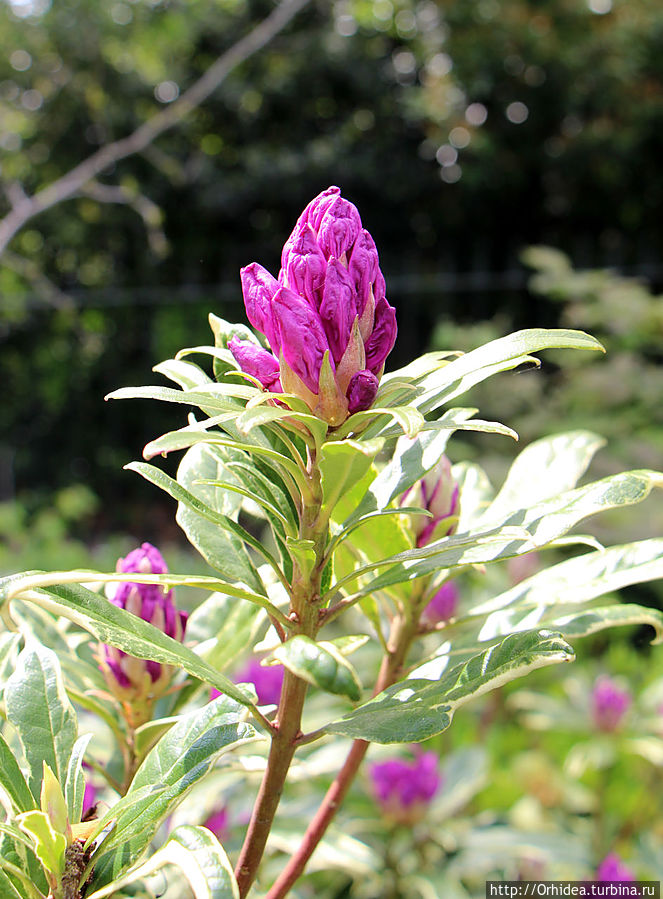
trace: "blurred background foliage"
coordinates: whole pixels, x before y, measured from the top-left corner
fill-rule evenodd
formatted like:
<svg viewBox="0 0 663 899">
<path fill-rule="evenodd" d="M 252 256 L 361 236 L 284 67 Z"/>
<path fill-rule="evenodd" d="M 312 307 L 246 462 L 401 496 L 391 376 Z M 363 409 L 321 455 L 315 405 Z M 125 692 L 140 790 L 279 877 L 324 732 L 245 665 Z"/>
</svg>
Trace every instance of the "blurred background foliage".
<svg viewBox="0 0 663 899">
<path fill-rule="evenodd" d="M 281 246 L 303 204 L 332 182 L 357 204 L 377 243 L 401 330 L 392 367 L 433 346 L 468 347 L 517 327 L 565 323 L 587 328 L 606 340 L 610 353 L 605 362 L 565 355 L 546 364 L 546 372 L 504 376 L 477 395 L 483 411 L 518 427 L 526 440 L 575 422 L 595 428 L 612 442 L 602 465 L 654 465 L 661 449 L 660 370 L 662 327 L 660 305 L 663 182 L 660 172 L 663 126 L 663 7 L 653 0 L 313 0 L 267 46 L 234 69 L 213 95 L 140 153 L 116 163 L 79 194 L 28 221 L 0 259 L 0 375 L 4 388 L 0 454 L 0 498 L 37 511 L 57 491 L 83 481 L 98 500 L 79 518 L 80 536 L 121 528 L 153 540 L 170 536 L 170 515 L 134 476 L 121 470 L 150 437 L 179 423 L 172 410 L 135 403 L 106 406 L 101 399 L 111 388 L 147 381 L 149 367 L 184 346 L 209 342 L 207 312 L 244 320 L 237 270 L 254 259 L 276 272 Z M 101 146 L 121 138 L 177 99 L 228 48 L 275 8 L 272 0 L 114 0 L 0 0 L 0 213 L 60 177 Z M 532 244 L 553 246 L 569 255 L 529 255 L 539 274 L 530 282 L 519 253 Z M 482 445 L 502 467 L 512 448 L 501 438 L 484 438 Z M 597 270 L 605 266 L 649 281 L 654 293 L 639 283 Z M 477 449 L 458 443 L 458 453 Z"/>
</svg>

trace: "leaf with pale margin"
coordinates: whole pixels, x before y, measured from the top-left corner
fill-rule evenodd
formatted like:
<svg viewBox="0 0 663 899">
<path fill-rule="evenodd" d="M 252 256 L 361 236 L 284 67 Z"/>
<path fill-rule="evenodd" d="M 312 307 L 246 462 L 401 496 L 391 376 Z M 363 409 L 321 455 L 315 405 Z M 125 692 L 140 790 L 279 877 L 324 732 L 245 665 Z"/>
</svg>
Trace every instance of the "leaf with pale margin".
<svg viewBox="0 0 663 899">
<path fill-rule="evenodd" d="M 213 593 L 193 611 L 187 623 L 187 640 L 193 643 L 197 654 L 217 670 L 232 670 L 232 666 L 245 651 L 247 646 L 253 646 L 259 634 L 265 628 L 267 619 L 264 611 L 253 604 L 238 602 L 233 598 L 222 593 Z"/>
<path fill-rule="evenodd" d="M 483 513 L 493 500 L 495 492 L 485 471 L 478 465 L 474 463 L 463 461 L 452 466 L 452 475 L 458 486 L 461 499 L 458 530 L 462 533 L 470 530 L 474 523 Z"/>
<path fill-rule="evenodd" d="M 209 376 L 197 364 L 179 359 L 168 359 L 154 366 L 152 370 L 157 373 L 161 374 L 178 384 L 183 390 L 194 389 L 199 386 L 211 383 Z"/>
<path fill-rule="evenodd" d="M 22 597 L 69 619 L 92 634 L 101 642 L 114 646 L 135 657 L 151 660 L 181 668 L 250 708 L 254 707 L 249 697 L 231 681 L 209 665 L 190 649 L 169 637 L 149 623 L 127 611 L 116 606 L 100 595 L 78 584 L 56 584 L 49 586 L 43 583 L 52 575 L 57 581 L 58 573 L 41 577 L 38 590 L 34 590 L 34 576 L 29 574 L 20 577 L 14 576 L 0 580 L 0 599 L 4 592 L 20 598 L 22 583 L 29 592 Z M 83 582 L 104 579 L 103 574 L 76 572 Z M 176 582 L 191 583 L 201 579 L 175 578 Z M 135 579 L 146 583 L 145 576 L 131 574 Z M 67 752 L 67 759 L 75 738 L 75 732 Z M 116 574 L 106 578 L 115 581 L 119 579 Z M 210 587 L 214 590 L 214 579 L 203 579 L 210 581 Z M 226 584 L 226 588 L 230 593 L 234 589 Z"/>
<path fill-rule="evenodd" d="M 208 828 L 202 826 L 180 825 L 169 836 L 167 841 L 148 861 L 128 873 L 125 877 L 90 895 L 87 899 L 103 899 L 122 887 L 150 876 L 167 865 L 174 865 L 183 873 L 193 894 L 193 899 L 239 899 L 239 892 L 232 868 L 225 852 L 215 836 Z"/>
<path fill-rule="evenodd" d="M 84 753 L 93 734 L 84 734 L 78 738 L 73 748 L 68 764 L 64 792 L 67 804 L 68 817 L 71 823 L 78 823 L 81 819 L 83 808 L 84 796 L 86 783 L 83 768 Z"/>
<path fill-rule="evenodd" d="M 547 500 L 573 488 L 584 473 L 596 451 L 604 445 L 604 439 L 588 431 L 579 430 L 545 437 L 530 444 L 516 457 L 499 492 L 476 526 L 481 528 L 488 527 L 493 523 L 505 520 L 510 513 L 526 506 L 530 507 L 542 501 Z"/>
<path fill-rule="evenodd" d="M 118 816 L 114 829 L 94 852 L 94 887 L 101 887 L 113 881 L 138 859 L 147 848 L 160 824 L 170 814 L 194 784 L 209 772 L 221 753 L 256 739 L 256 731 L 242 719 L 243 709 L 226 696 L 220 696 L 202 708 L 182 717 L 179 723 L 169 730 L 148 754 L 136 773 L 127 795 L 155 783 L 166 788 L 155 798 L 147 797 L 140 803 Z"/>
<path fill-rule="evenodd" d="M 65 783 L 68 762 L 77 734 L 77 716 L 67 696 L 57 655 L 49 649 L 31 640 L 19 655 L 16 669 L 7 682 L 5 696 L 7 717 L 18 733 L 29 770 L 29 787 L 34 797 L 40 795 L 44 761 L 51 768 L 60 783 Z"/>
<path fill-rule="evenodd" d="M 473 608 L 468 618 L 482 622 L 478 640 L 491 640 L 505 633 L 512 633 L 524 620 L 530 621 L 529 628 L 552 615 L 564 615 L 564 606 L 587 603 L 607 593 L 614 592 L 632 584 L 663 578 L 663 538 L 652 538 L 585 554 L 566 560 L 537 573 L 503 593 Z M 657 630 L 657 643 L 662 637 L 661 623 L 650 622 Z M 557 625 L 562 628 L 561 619 L 557 618 Z M 651 610 L 653 617 L 661 614 Z"/>
<path fill-rule="evenodd" d="M 317 642 L 303 635 L 297 635 L 284 643 L 280 644 L 272 654 L 274 658 L 299 677 L 327 692 L 347 697 L 357 702 L 361 696 L 361 685 L 354 669 L 341 652 L 333 643 L 323 641 Z"/>
<path fill-rule="evenodd" d="M 573 660 L 573 649 L 557 634 L 546 631 L 534 631 L 510 636 L 464 663 L 451 669 L 438 680 L 408 679 L 391 686 L 365 704 L 326 726 L 324 730 L 329 733 L 381 743 L 421 742 L 445 730 L 450 724 L 456 710 L 470 700 L 541 667 Z"/>
<path fill-rule="evenodd" d="M 38 807 L 37 803 L 26 783 L 25 778 L 15 757 L 4 738 L 0 734 L 0 786 L 8 796 L 15 812 L 29 811 Z"/>
<path fill-rule="evenodd" d="M 569 348 L 599 351 L 603 351 L 603 347 L 596 339 L 581 331 L 562 329 L 528 329 L 515 332 L 509 335 L 492 341 L 462 356 L 423 378 L 418 384 L 426 391 L 412 403 L 425 414 L 465 392 L 474 385 L 499 372 L 511 369 L 532 360 L 531 354 L 547 349 Z"/>
</svg>

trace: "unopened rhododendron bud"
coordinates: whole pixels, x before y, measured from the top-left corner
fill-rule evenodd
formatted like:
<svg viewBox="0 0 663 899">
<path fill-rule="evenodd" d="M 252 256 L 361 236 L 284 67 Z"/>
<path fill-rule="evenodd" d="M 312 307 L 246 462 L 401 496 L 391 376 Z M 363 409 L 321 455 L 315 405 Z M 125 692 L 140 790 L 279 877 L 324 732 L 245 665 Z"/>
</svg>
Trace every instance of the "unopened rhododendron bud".
<svg viewBox="0 0 663 899">
<path fill-rule="evenodd" d="M 368 409 L 373 404 L 386 358 L 393 347 L 396 335 L 395 311 L 385 298 L 385 284 L 373 238 L 363 227 L 356 206 L 341 197 L 339 187 L 330 187 L 307 205 L 284 246 L 278 280 L 256 262 L 241 270 L 241 281 L 248 319 L 267 339 L 272 352 L 233 337 L 228 345 L 241 369 L 257 378 L 267 391 L 292 393 L 303 399 L 315 414 L 336 427 L 351 413 Z"/>
<path fill-rule="evenodd" d="M 138 659 L 112 646 L 101 644 L 101 666 L 112 693 L 125 704 L 136 707 L 149 702 L 161 695 L 169 685 L 173 672 L 172 667 L 150 660 Z M 134 614 L 153 625 L 170 637 L 179 641 L 183 639 L 187 618 L 186 613 L 177 610 L 174 603 L 174 592 L 156 584 L 143 584 L 124 582 L 119 584 L 109 598 L 113 604 Z M 117 561 L 117 570 L 124 573 L 159 574 L 167 573 L 167 566 L 159 550 L 147 542 Z M 141 717 L 138 711 L 136 721 Z"/>
<path fill-rule="evenodd" d="M 387 816 L 401 823 L 412 823 L 422 817 L 426 809 L 442 785 L 442 777 L 439 771 L 439 761 L 435 752 L 422 752 L 417 748 L 414 760 L 410 761 L 400 758 L 396 758 L 383 762 L 373 764 L 370 768 L 370 775 L 376 799 Z"/>
<path fill-rule="evenodd" d="M 278 705 L 280 698 L 284 676 L 284 668 L 281 664 L 267 666 L 261 665 L 259 659 L 253 658 L 235 674 L 234 679 L 235 683 L 252 683 L 255 688 L 259 705 Z M 212 699 L 222 694 L 220 691 L 212 689 L 210 695 Z"/>
<path fill-rule="evenodd" d="M 402 495 L 401 505 L 416 506 L 426 509 L 432 514 L 432 519 L 420 515 L 412 517 L 412 527 L 415 533 L 417 547 L 423 547 L 433 540 L 452 535 L 457 530 L 460 507 L 459 498 L 459 488 L 452 474 L 451 465 L 446 456 L 442 456 L 434 468 L 430 471 L 416 484 Z"/>
<path fill-rule="evenodd" d="M 459 594 L 456 585 L 451 581 L 447 581 L 439 588 L 423 610 L 422 617 L 423 621 L 428 624 L 434 625 L 440 622 L 447 621 L 455 615 L 459 599 Z"/>
<path fill-rule="evenodd" d="M 596 728 L 602 731 L 609 732 L 616 730 L 620 725 L 631 704 L 631 696 L 626 690 L 622 689 L 609 677 L 603 676 L 597 679 L 591 694 L 591 708 L 593 721 Z"/>
</svg>

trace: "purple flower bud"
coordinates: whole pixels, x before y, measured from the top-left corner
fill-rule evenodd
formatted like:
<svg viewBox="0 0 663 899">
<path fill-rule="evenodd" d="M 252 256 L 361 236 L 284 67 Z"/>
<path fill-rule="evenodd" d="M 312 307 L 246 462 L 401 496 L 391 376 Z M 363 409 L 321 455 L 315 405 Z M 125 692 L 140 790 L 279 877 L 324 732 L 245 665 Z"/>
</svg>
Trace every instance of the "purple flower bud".
<svg viewBox="0 0 663 899">
<path fill-rule="evenodd" d="M 438 769 L 438 756 L 433 752 L 423 752 L 415 749 L 415 758 L 411 761 L 399 758 L 373 764 L 369 770 L 375 796 L 383 811 L 391 818 L 402 823 L 411 823 L 420 818 L 442 785 L 442 777 Z"/>
<path fill-rule="evenodd" d="M 609 677 L 601 676 L 596 680 L 591 696 L 591 710 L 594 726 L 599 730 L 606 732 L 613 732 L 619 727 L 631 704 L 631 697 L 628 692 L 620 688 Z"/>
<path fill-rule="evenodd" d="M 613 852 L 607 855 L 600 864 L 597 869 L 595 879 L 597 881 L 635 881 L 635 875 L 631 869 L 623 863 L 617 854 Z"/>
<path fill-rule="evenodd" d="M 228 344 L 228 348 L 237 362 L 240 369 L 258 379 L 266 390 L 273 392 L 282 392 L 280 381 L 280 371 L 278 359 L 266 350 L 248 341 L 242 341 L 233 336 Z"/>
<path fill-rule="evenodd" d="M 135 658 L 112 646 L 102 644 L 101 649 L 102 654 L 101 665 L 110 689 L 120 698 L 129 704 L 149 701 L 164 691 L 172 675 L 172 669 L 155 661 Z M 179 641 L 183 640 L 187 616 L 175 608 L 172 590 L 166 592 L 161 585 L 121 582 L 109 599 L 115 605 L 131 612 L 156 627 L 168 636 Z M 118 560 L 117 570 L 124 573 L 161 574 L 167 573 L 167 566 L 160 552 L 149 543 L 144 543 L 125 557 Z"/>
<path fill-rule="evenodd" d="M 370 234 L 364 230 L 356 207 L 341 197 L 339 187 L 330 187 L 307 205 L 283 249 L 278 281 L 255 262 L 240 271 L 248 321 L 267 337 L 275 359 L 279 361 L 279 380 L 283 391 L 301 396 L 315 414 L 334 426 L 341 424 L 349 414 L 368 408 L 373 403 L 385 361 L 395 342 L 397 328 L 394 310 L 386 300 L 384 279 L 379 268 L 378 254 Z M 240 348 L 237 341 L 230 349 L 243 370 L 256 376 L 267 389 L 275 389 L 274 363 Z"/>
<path fill-rule="evenodd" d="M 446 456 L 442 456 L 434 468 L 426 474 L 424 478 L 402 495 L 401 505 L 422 507 L 432 513 L 433 518 L 413 517 L 412 525 L 416 538 L 416 547 L 424 547 L 435 537 L 437 539 L 454 534 L 457 528 L 460 508 L 458 486 L 453 477 L 450 463 Z M 447 519 L 451 519 L 447 528 L 442 523 Z"/>
<path fill-rule="evenodd" d="M 379 383 L 377 378 L 372 372 L 365 370 L 354 373 L 351 379 L 347 390 L 348 408 L 350 415 L 355 412 L 367 410 L 372 406 L 377 392 Z"/>
<path fill-rule="evenodd" d="M 207 827 L 217 838 L 222 843 L 226 840 L 229 834 L 229 816 L 226 807 L 221 807 L 206 818 L 203 826 Z"/>
<path fill-rule="evenodd" d="M 259 705 L 278 705 L 280 698 L 284 675 L 284 669 L 282 665 L 275 665 L 265 666 L 261 665 L 258 659 L 252 658 L 235 676 L 235 681 L 239 683 L 252 683 L 255 687 Z"/>
<path fill-rule="evenodd" d="M 453 581 L 448 581 L 443 584 L 430 601 L 425 608 L 422 614 L 422 618 L 431 625 L 448 620 L 454 616 L 458 605 L 459 597 L 458 589 Z"/>
</svg>

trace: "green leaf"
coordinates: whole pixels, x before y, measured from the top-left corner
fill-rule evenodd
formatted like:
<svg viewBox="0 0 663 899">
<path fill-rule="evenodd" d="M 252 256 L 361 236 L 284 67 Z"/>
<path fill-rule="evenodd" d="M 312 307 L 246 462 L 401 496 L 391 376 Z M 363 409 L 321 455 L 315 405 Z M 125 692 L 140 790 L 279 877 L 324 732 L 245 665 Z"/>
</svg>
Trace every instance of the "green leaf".
<svg viewBox="0 0 663 899">
<path fill-rule="evenodd" d="M 558 635 L 543 630 L 510 636 L 464 663 L 453 668 L 436 681 L 412 678 L 393 685 L 368 702 L 325 727 L 329 733 L 381 743 L 420 742 L 441 732 L 449 726 L 456 710 L 470 700 L 541 667 L 573 660 L 573 649 Z"/>
<path fill-rule="evenodd" d="M 34 810 L 20 813 L 16 819 L 21 830 L 25 832 L 32 840 L 34 852 L 46 870 L 53 873 L 56 877 L 60 877 L 64 870 L 64 857 L 66 846 L 66 839 L 64 835 L 54 830 L 47 814 L 41 811 Z"/>
<path fill-rule="evenodd" d="M 608 629 L 621 626 L 649 624 L 656 632 L 656 636 L 653 642 L 659 644 L 663 642 L 663 613 L 658 610 L 634 604 L 614 604 L 606 606 L 594 606 L 588 609 L 571 614 L 554 617 L 551 623 L 561 631 L 567 638 L 584 637 Z"/>
<path fill-rule="evenodd" d="M 580 555 L 544 569 L 505 592 L 473 608 L 467 620 L 482 620 L 479 640 L 490 640 L 524 626 L 529 628 L 541 624 L 558 627 L 568 636 L 578 633 L 578 628 L 590 626 L 599 629 L 596 619 L 597 611 L 584 609 L 569 618 L 563 617 L 569 614 L 565 606 L 578 606 L 629 585 L 663 577 L 663 538 L 653 538 Z M 662 640 L 660 615 L 659 611 L 636 612 L 640 607 L 617 606 L 609 617 L 614 623 L 651 623 L 657 630 L 656 643 Z M 634 614 L 639 615 L 638 622 L 625 621 Z M 620 608 L 632 608 L 629 613 L 617 612 Z"/>
<path fill-rule="evenodd" d="M 0 859 L 0 888 L 3 899 L 26 899 L 26 894 L 20 893 L 2 869 L 2 862 Z M 34 893 L 28 895 L 34 895 Z"/>
<path fill-rule="evenodd" d="M 221 753 L 255 739 L 255 730 L 242 720 L 243 710 L 227 696 L 221 696 L 200 709 L 185 716 L 165 735 L 149 753 L 137 771 L 127 795 L 153 784 L 158 784 L 165 788 L 156 798 L 148 797 L 130 809 L 118 815 L 115 828 L 96 850 L 93 859 L 95 865 L 93 886 L 102 887 L 117 878 L 143 854 L 162 821 L 170 814 L 192 786 L 208 773 Z"/>
<path fill-rule="evenodd" d="M 305 580 L 309 579 L 317 561 L 314 541 L 309 539 L 288 537 L 286 539 L 286 548 L 293 561 L 296 562 L 299 569 L 300 577 Z"/>
<path fill-rule="evenodd" d="M 458 528 L 461 533 L 471 530 L 476 530 L 475 524 L 491 503 L 494 497 L 494 490 L 484 470 L 477 464 L 465 461 L 458 463 L 452 467 L 452 474 L 459 487 L 459 494 L 462 498 Z"/>
<path fill-rule="evenodd" d="M 84 734 L 78 738 L 73 748 L 68 765 L 65 786 L 65 795 L 67 804 L 69 821 L 73 824 L 80 822 L 82 814 L 85 788 L 85 777 L 82 765 L 85 752 L 93 734 Z"/>
<path fill-rule="evenodd" d="M 239 892 L 230 863 L 224 850 L 210 830 L 202 826 L 180 825 L 170 835 L 167 841 L 147 862 L 132 870 L 124 877 L 104 888 L 93 893 L 87 899 L 103 899 L 126 885 L 146 878 L 167 865 L 176 865 L 184 875 L 191 889 L 194 899 L 239 899 Z"/>
<path fill-rule="evenodd" d="M 169 387 L 153 386 L 129 387 L 117 389 L 106 396 L 105 400 L 122 399 L 149 399 L 196 406 L 203 410 L 207 415 L 216 415 L 228 412 L 237 414 L 241 407 L 231 399 L 234 393 L 248 399 L 257 393 L 257 389 L 241 385 L 233 385 L 231 390 L 227 384 L 221 385 L 212 383 L 213 390 L 177 390 Z"/>
<path fill-rule="evenodd" d="M 178 495 L 179 502 L 176 519 L 189 540 L 211 566 L 219 571 L 231 581 L 245 584 L 255 592 L 265 595 L 262 583 L 240 537 L 210 519 L 208 514 L 184 504 Z M 212 511 L 227 519 L 237 515 L 242 503 L 242 497 L 225 489 L 200 483 L 201 480 L 224 481 L 236 482 L 236 478 L 226 467 L 227 461 L 237 456 L 225 447 L 197 446 L 190 449 L 182 459 L 177 471 L 177 482 L 191 495 L 198 499 L 204 509 Z"/>
<path fill-rule="evenodd" d="M 347 439 L 339 442 L 327 442 L 322 447 L 319 464 L 322 478 L 323 508 L 325 514 L 330 515 L 338 501 L 362 479 L 370 469 L 375 458 L 383 447 L 384 441 L 380 439 L 361 441 Z"/>
<path fill-rule="evenodd" d="M 361 694 L 361 685 L 354 669 L 336 646 L 332 643 L 323 641 L 317 643 L 308 637 L 298 635 L 278 646 L 272 655 L 287 668 L 299 677 L 327 692 L 348 697 L 354 701 L 359 701 Z"/>
<path fill-rule="evenodd" d="M 0 785 L 8 795 L 15 812 L 28 811 L 37 808 L 36 800 L 30 791 L 17 761 L 3 737 L 0 734 Z"/>
<path fill-rule="evenodd" d="M 201 518 L 218 526 L 207 535 L 212 537 L 203 547 L 196 546 L 209 562 L 209 542 L 217 543 L 223 538 L 218 533 L 219 528 L 236 538 L 236 545 L 232 553 L 228 552 L 223 556 L 215 554 L 215 567 L 228 577 L 227 568 L 234 572 L 237 562 L 235 553 L 240 553 L 240 558 L 249 567 L 250 585 L 259 592 L 263 592 L 261 580 L 246 553 L 246 546 L 250 546 L 267 560 L 283 581 L 284 576 L 274 558 L 259 540 L 229 516 L 217 511 L 181 484 L 157 468 L 146 463 L 134 462 L 124 467 L 135 471 L 178 501 L 178 523 L 182 524 L 182 518 L 193 535 L 198 535 L 204 525 L 196 519 Z M 202 485 L 194 472 L 181 465 L 177 476 L 182 480 L 192 484 L 198 491 L 219 494 L 218 487 L 210 492 L 208 488 L 209 480 Z M 227 564 L 229 554 L 232 560 L 232 567 Z M 238 578 L 243 582 L 247 582 L 245 578 Z M 265 599 L 267 608 L 270 603 Z"/>
<path fill-rule="evenodd" d="M 250 708 L 255 708 L 250 698 L 231 681 L 209 665 L 190 649 L 169 637 L 155 627 L 127 611 L 117 607 L 104 597 L 77 584 L 45 586 L 50 577 L 57 583 L 63 572 L 39 577 L 40 591 L 30 589 L 27 599 L 68 618 L 94 635 L 100 642 L 115 646 L 133 656 L 175 666 L 184 670 Z M 15 576 L 0 580 L 0 599 L 5 591 L 20 591 Z M 73 575 L 85 581 L 104 579 L 103 574 L 78 572 Z M 27 590 L 34 586 L 34 576 L 22 575 Z M 156 578 L 132 574 L 135 581 L 155 582 Z M 175 582 L 192 583 L 192 578 L 175 578 Z M 74 731 L 66 755 L 67 759 L 76 736 Z M 123 576 L 115 574 L 106 579 L 117 581 Z M 214 579 L 202 579 L 210 582 L 210 588 L 214 588 Z M 233 588 L 226 584 L 226 590 L 232 594 Z M 39 765 L 43 759 L 39 755 Z"/>
<path fill-rule="evenodd" d="M 153 371 L 162 374 L 172 380 L 185 390 L 211 383 L 209 376 L 196 364 L 178 359 L 169 359 L 158 364 L 153 367 Z"/>
<path fill-rule="evenodd" d="M 65 782 L 69 758 L 77 736 L 77 720 L 75 712 L 67 696 L 58 659 L 55 653 L 35 641 L 29 641 L 19 656 L 16 669 L 7 683 L 5 696 L 8 719 L 17 730 L 29 770 L 29 784 L 32 795 L 36 797 L 40 795 L 44 761 L 48 764 L 61 784 Z"/>
<path fill-rule="evenodd" d="M 44 761 L 43 768 L 43 776 L 40 799 L 40 808 L 48 817 L 54 830 L 67 836 L 69 835 L 69 823 L 67 805 L 62 788 L 50 767 Z"/>
<path fill-rule="evenodd" d="M 150 749 L 151 750 L 158 740 L 180 720 L 179 716 L 172 716 L 164 718 L 155 719 L 137 728 L 134 734 L 134 749 L 136 757 L 141 761 Z"/>
<path fill-rule="evenodd" d="M 501 371 L 509 370 L 532 360 L 531 353 L 554 348 L 569 348 L 604 351 L 602 345 L 594 338 L 580 331 L 561 329 L 530 329 L 519 331 L 490 342 L 464 355 L 426 376 L 418 384 L 425 392 L 412 403 L 425 414 L 465 392 L 472 386 Z"/>
<path fill-rule="evenodd" d="M 586 470 L 594 454 L 606 441 L 589 431 L 575 431 L 543 438 L 528 445 L 515 459 L 499 492 L 478 525 L 487 528 L 493 520 L 502 521 L 512 512 L 524 507 L 531 507 L 540 502 L 557 496 L 565 491 L 571 490 Z"/>
</svg>

